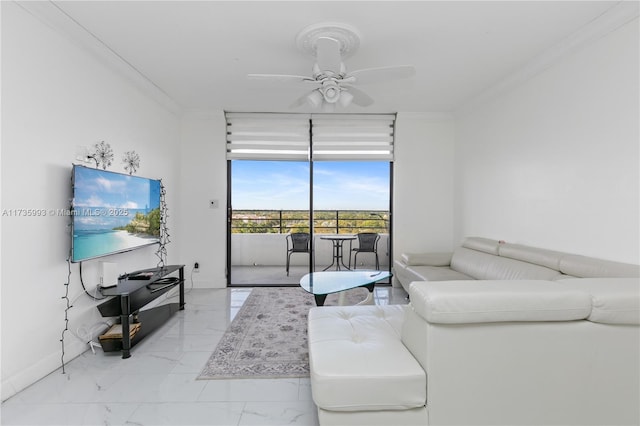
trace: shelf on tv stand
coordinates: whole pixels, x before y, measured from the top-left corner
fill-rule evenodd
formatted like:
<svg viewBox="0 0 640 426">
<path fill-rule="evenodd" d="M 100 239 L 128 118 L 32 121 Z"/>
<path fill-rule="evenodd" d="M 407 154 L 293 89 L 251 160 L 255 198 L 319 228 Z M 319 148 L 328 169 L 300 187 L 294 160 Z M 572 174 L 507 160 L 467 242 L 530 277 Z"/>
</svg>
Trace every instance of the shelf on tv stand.
<svg viewBox="0 0 640 426">
<path fill-rule="evenodd" d="M 109 317 L 118 316 L 122 325 L 122 337 L 106 339 L 101 339 L 101 344 L 105 352 L 116 351 L 122 351 L 122 359 L 131 357 L 130 349 L 147 335 L 163 324 L 176 312 L 184 309 L 184 265 L 171 265 L 161 267 L 142 270 L 121 278 L 116 286 L 101 289 L 102 296 L 113 297 L 97 306 L 102 317 Z M 165 304 L 141 311 L 140 309 L 167 292 L 177 286 L 179 287 L 179 302 Z M 141 323 L 136 335 L 130 336 L 130 323 Z M 149 274 L 149 279 L 132 279 L 141 274 Z M 177 277 L 170 275 L 177 273 Z"/>
</svg>

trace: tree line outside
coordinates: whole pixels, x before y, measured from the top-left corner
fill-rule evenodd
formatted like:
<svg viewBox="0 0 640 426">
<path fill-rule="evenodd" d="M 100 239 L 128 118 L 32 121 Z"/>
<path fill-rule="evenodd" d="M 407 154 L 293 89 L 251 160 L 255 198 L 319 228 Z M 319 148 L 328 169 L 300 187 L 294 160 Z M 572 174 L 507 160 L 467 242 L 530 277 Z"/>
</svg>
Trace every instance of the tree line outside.
<svg viewBox="0 0 640 426">
<path fill-rule="evenodd" d="M 232 233 L 276 233 L 309 232 L 309 211 L 305 210 L 232 210 Z M 357 210 L 318 210 L 313 213 L 314 223 L 314 233 L 319 234 L 353 234 L 363 232 L 371 232 L 384 233 L 388 232 L 389 213 L 385 211 Z"/>
</svg>

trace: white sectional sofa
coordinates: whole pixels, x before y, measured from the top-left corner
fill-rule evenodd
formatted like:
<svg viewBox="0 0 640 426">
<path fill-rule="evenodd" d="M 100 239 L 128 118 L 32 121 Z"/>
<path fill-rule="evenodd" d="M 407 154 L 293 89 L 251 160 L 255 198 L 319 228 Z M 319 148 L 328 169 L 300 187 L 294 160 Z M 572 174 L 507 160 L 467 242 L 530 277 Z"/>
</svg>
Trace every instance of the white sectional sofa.
<svg viewBox="0 0 640 426">
<path fill-rule="evenodd" d="M 407 305 L 317 307 L 310 310 L 308 329 L 312 392 L 321 425 L 610 425 L 640 424 L 640 281 L 637 267 L 565 255 L 562 265 L 553 276 L 542 279 L 513 279 L 451 280 L 439 282 L 415 281 L 408 285 L 411 303 Z M 567 275 L 596 275 L 603 270 L 614 277 L 574 278 Z M 475 266 L 479 278 L 495 267 L 495 263 L 485 267 Z M 513 263 L 507 262 L 512 274 L 518 276 Z M 543 250 L 535 249 L 542 258 L 549 257 Z M 466 272 L 473 267 L 466 263 Z"/>
<path fill-rule="evenodd" d="M 408 293 L 410 283 L 416 281 L 483 280 L 497 280 L 530 279 L 555 280 L 573 277 L 593 278 L 598 277 L 640 277 L 640 266 L 609 261 L 561 252 L 477 237 L 469 237 L 451 253 L 404 253 L 399 260 L 394 261 L 394 277 Z"/>
</svg>

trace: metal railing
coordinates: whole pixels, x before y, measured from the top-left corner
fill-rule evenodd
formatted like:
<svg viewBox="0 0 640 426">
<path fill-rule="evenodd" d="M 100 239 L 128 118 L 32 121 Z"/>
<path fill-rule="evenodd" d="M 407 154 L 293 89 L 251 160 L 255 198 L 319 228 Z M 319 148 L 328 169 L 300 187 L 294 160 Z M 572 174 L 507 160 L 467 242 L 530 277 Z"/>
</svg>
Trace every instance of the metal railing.
<svg viewBox="0 0 640 426">
<path fill-rule="evenodd" d="M 233 210 L 231 220 L 232 233 L 274 233 L 309 232 L 310 215 L 308 210 L 257 210 Z M 389 211 L 355 210 L 315 210 L 313 214 L 313 220 L 314 232 L 318 234 L 353 234 L 363 232 L 373 232 L 384 233 L 388 232 L 389 216 Z"/>
</svg>

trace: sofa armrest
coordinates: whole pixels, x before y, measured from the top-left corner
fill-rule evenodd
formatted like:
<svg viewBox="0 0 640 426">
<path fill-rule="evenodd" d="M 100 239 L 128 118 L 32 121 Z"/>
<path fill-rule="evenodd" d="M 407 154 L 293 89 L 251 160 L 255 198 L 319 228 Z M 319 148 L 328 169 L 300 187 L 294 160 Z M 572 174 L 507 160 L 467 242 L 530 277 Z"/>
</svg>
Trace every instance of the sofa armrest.
<svg viewBox="0 0 640 426">
<path fill-rule="evenodd" d="M 452 252 L 443 252 L 441 253 L 402 253 L 401 258 L 402 262 L 409 266 L 449 266 L 451 261 L 452 256 Z"/>
<path fill-rule="evenodd" d="M 590 295 L 585 292 L 567 288 L 555 282 L 536 280 L 489 280 L 485 281 L 464 281 L 430 282 L 428 286 L 418 282 L 411 283 L 410 290 L 411 303 L 416 313 L 429 323 L 436 324 L 453 324 L 507 322 L 569 321 L 586 319 L 590 315 L 592 307 Z"/>
</svg>

